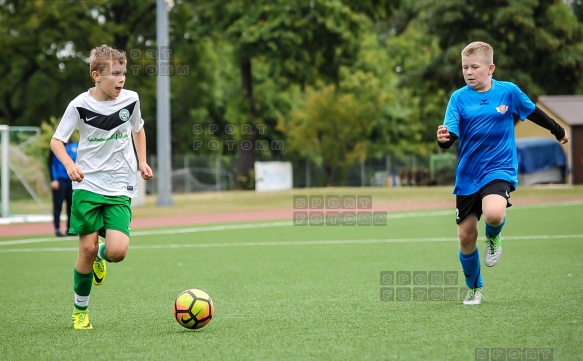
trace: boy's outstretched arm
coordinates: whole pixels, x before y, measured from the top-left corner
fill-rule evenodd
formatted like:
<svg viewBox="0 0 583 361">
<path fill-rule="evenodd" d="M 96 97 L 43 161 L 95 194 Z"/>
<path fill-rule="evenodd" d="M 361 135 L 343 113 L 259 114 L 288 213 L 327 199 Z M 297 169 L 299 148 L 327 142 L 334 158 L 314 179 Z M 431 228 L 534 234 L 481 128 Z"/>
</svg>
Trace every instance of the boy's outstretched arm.
<svg viewBox="0 0 583 361">
<path fill-rule="evenodd" d="M 146 140 L 144 128 L 142 127 L 139 132 L 132 132 L 132 134 L 135 146 L 138 159 L 139 168 L 141 172 L 142 179 L 148 180 L 153 177 L 153 173 L 146 161 Z"/>
<path fill-rule="evenodd" d="M 68 154 L 62 141 L 55 138 L 51 138 L 50 147 L 53 152 L 57 158 L 65 167 L 68 175 L 71 180 L 75 181 L 80 182 L 84 179 L 84 175 L 81 169 L 73 160 Z"/>
<path fill-rule="evenodd" d="M 568 134 L 565 129 L 561 127 L 557 122 L 536 106 L 534 110 L 527 118 L 536 124 L 544 128 L 549 130 L 555 137 L 559 141 L 563 144 L 567 143 L 570 138 Z"/>
</svg>

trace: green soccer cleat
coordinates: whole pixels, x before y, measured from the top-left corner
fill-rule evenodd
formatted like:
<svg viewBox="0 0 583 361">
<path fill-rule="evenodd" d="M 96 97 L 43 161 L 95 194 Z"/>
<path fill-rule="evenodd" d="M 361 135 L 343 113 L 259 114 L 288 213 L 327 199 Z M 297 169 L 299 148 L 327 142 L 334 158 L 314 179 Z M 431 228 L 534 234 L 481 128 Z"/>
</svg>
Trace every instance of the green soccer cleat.
<svg viewBox="0 0 583 361">
<path fill-rule="evenodd" d="M 105 280 L 106 276 L 106 261 L 97 257 L 96 258 L 93 264 L 93 284 L 97 286 L 99 286 L 103 284 Z M 101 245 L 102 243 L 100 240 L 99 244 Z"/>
<path fill-rule="evenodd" d="M 498 236 L 491 238 L 486 235 L 486 247 L 484 255 L 484 261 L 486 266 L 491 267 L 495 265 L 499 260 L 501 256 L 502 250 L 501 242 L 502 242 L 501 234 L 498 234 Z"/>
<path fill-rule="evenodd" d="M 481 304 L 482 298 L 482 287 L 478 287 L 480 288 L 469 289 L 467 294 L 463 302 L 464 305 L 476 305 Z"/>
<path fill-rule="evenodd" d="M 80 330 L 88 330 L 93 329 L 93 327 L 90 322 L 89 317 L 88 311 L 86 310 L 84 311 L 74 310 L 72 317 L 74 330 L 75 329 Z"/>
</svg>

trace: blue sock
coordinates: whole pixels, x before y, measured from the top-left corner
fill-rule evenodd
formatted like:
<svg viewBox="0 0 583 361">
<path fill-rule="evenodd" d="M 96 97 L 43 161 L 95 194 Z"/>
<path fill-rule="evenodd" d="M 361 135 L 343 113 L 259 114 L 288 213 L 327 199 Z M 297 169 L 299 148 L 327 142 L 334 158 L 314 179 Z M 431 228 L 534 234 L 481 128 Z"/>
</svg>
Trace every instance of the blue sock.
<svg viewBox="0 0 583 361">
<path fill-rule="evenodd" d="M 498 226 L 492 226 L 487 223 L 485 227 L 486 235 L 491 238 L 494 238 L 500 234 L 503 227 L 505 224 L 506 220 L 504 217 L 504 219 L 500 225 Z"/>
<path fill-rule="evenodd" d="M 458 252 L 459 257 L 465 277 L 467 287 L 472 289 L 484 286 L 481 276 L 480 267 L 480 257 L 477 249 L 471 254 L 465 255 L 461 253 L 461 251 Z"/>
</svg>

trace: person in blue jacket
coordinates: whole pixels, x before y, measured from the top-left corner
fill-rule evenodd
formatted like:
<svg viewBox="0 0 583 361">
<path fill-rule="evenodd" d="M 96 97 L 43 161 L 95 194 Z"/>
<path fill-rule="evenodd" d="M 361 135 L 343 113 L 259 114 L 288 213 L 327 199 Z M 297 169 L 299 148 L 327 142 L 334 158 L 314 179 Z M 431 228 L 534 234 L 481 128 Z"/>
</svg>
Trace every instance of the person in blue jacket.
<svg viewBox="0 0 583 361">
<path fill-rule="evenodd" d="M 51 182 L 53 206 L 53 221 L 56 237 L 62 237 L 67 236 L 69 232 L 71 214 L 72 194 L 72 182 L 68 175 L 65 167 L 57 158 L 53 152 L 49 149 L 48 166 Z M 65 147 L 68 155 L 76 162 L 77 154 L 78 143 L 71 141 L 66 144 Z M 67 205 L 67 229 L 62 233 L 60 226 L 60 220 L 63 204 L 65 201 Z"/>
</svg>

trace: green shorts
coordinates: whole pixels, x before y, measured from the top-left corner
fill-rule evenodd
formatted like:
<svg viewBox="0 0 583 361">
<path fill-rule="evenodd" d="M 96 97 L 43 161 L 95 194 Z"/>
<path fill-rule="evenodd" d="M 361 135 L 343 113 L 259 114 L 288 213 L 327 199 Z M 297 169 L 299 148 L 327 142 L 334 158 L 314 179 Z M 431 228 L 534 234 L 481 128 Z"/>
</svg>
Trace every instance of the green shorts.
<svg viewBox="0 0 583 361">
<path fill-rule="evenodd" d="M 69 232 L 73 234 L 88 234 L 96 232 L 102 229 L 110 229 L 122 232 L 130 237 L 130 224 L 132 216 L 131 205 L 131 198 L 126 196 L 106 196 L 84 190 L 74 190 L 72 198 L 72 207 L 70 227 Z"/>
</svg>

